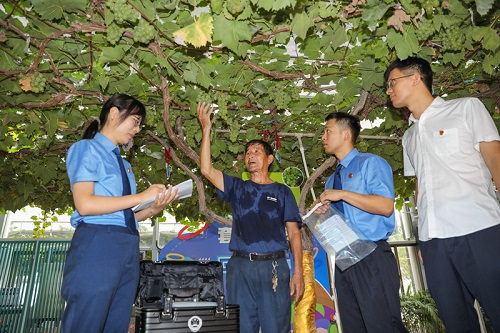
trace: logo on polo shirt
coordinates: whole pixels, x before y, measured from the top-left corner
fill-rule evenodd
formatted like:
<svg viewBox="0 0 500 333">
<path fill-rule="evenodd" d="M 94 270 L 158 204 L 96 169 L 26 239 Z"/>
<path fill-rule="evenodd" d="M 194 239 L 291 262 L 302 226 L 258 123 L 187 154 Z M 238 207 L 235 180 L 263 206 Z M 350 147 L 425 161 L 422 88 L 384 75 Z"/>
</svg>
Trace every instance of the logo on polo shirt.
<svg viewBox="0 0 500 333">
<path fill-rule="evenodd" d="M 267 200 L 270 201 L 277 202 L 277 198 L 272 197 L 268 196 L 267 195 Z"/>
</svg>

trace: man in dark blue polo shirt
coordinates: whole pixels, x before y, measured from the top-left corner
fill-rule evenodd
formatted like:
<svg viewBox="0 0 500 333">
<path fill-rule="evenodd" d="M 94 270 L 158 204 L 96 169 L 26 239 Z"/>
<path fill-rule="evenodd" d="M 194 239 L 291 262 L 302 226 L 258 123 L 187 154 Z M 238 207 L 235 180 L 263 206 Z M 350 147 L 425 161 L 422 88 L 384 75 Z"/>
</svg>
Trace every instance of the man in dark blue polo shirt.
<svg viewBox="0 0 500 333">
<path fill-rule="evenodd" d="M 249 333 L 288 333 L 290 329 L 291 307 L 291 295 L 296 301 L 303 295 L 304 283 L 302 265 L 302 248 L 299 228 L 301 220 L 295 199 L 291 191 L 287 186 L 275 182 L 269 178 L 268 169 L 274 159 L 272 147 L 266 142 L 261 140 L 250 141 L 245 148 L 245 164 L 251 180 L 244 181 L 239 178 L 230 176 L 213 167 L 210 152 L 210 134 L 212 122 L 210 116 L 214 110 L 207 102 L 197 106 L 198 118 L 202 128 L 202 140 L 200 149 L 201 173 L 217 188 L 218 196 L 231 204 L 233 220 L 231 237 L 229 248 L 233 254 L 227 265 L 226 289 L 229 303 L 240 304 L 240 333 Z M 291 279 L 285 253 L 289 246 L 294 257 L 294 271 Z"/>
</svg>

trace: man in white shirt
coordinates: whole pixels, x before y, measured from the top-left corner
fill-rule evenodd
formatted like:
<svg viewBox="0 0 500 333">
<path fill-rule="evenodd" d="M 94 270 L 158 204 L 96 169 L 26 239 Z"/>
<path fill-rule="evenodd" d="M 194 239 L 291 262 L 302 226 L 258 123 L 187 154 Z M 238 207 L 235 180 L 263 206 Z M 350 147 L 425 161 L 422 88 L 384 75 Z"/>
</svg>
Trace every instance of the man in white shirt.
<svg viewBox="0 0 500 333">
<path fill-rule="evenodd" d="M 477 299 L 497 332 L 500 332 L 500 205 L 496 196 L 494 183 L 500 188 L 500 136 L 494 122 L 482 102 L 475 98 L 461 98 L 447 101 L 432 95 L 432 71 L 429 63 L 422 58 L 411 57 L 404 60 L 395 60 L 384 73 L 388 94 L 394 107 L 399 108 L 406 107 L 411 111 L 410 120 L 413 124 L 403 136 L 404 172 L 406 176 L 415 176 L 418 214 L 418 229 L 421 251 L 429 289 L 448 332 L 479 332 L 480 328 L 477 313 L 474 308 L 474 300 Z"/>
</svg>

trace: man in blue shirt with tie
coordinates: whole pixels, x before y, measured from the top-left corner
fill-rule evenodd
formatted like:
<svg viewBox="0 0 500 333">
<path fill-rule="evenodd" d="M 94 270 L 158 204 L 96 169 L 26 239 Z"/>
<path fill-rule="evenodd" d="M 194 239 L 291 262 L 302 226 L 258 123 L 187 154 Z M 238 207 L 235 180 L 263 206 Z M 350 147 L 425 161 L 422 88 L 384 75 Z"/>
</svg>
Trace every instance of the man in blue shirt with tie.
<svg viewBox="0 0 500 333">
<path fill-rule="evenodd" d="M 334 155 L 338 161 L 337 169 L 328 179 L 325 185 L 325 190 L 318 199 L 324 204 L 330 204 L 338 210 L 370 240 L 377 244 L 376 249 L 361 261 L 343 271 L 336 267 L 335 272 L 335 282 L 341 323 L 345 333 L 354 333 L 371 332 L 376 333 L 407 332 L 401 319 L 399 292 L 400 282 L 396 260 L 387 240 L 395 228 L 393 175 L 390 165 L 382 158 L 373 154 L 359 152 L 354 146 L 361 129 L 359 119 L 346 113 L 337 112 L 327 115 L 322 142 L 326 153 Z"/>
</svg>

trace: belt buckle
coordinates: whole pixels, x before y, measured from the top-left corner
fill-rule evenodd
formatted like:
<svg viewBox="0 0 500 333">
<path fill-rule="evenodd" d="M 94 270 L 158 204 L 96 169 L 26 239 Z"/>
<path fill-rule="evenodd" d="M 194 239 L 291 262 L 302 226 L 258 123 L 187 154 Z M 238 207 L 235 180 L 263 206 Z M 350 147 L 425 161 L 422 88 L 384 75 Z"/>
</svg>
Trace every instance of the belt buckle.
<svg viewBox="0 0 500 333">
<path fill-rule="evenodd" d="M 256 255 L 259 255 L 255 252 L 251 252 L 250 254 L 249 252 L 249 259 L 250 261 L 254 261 L 254 259 L 252 259 L 252 255 L 258 256 Z"/>
</svg>

